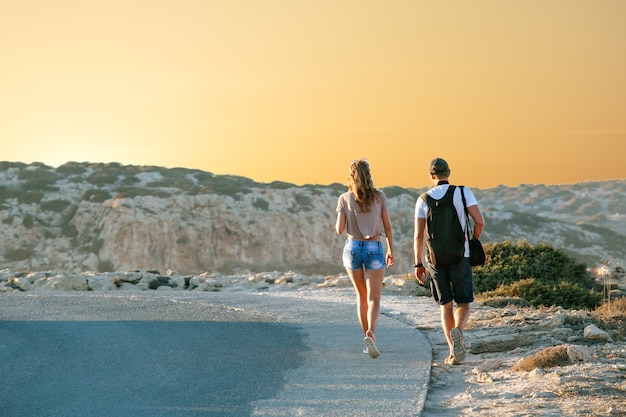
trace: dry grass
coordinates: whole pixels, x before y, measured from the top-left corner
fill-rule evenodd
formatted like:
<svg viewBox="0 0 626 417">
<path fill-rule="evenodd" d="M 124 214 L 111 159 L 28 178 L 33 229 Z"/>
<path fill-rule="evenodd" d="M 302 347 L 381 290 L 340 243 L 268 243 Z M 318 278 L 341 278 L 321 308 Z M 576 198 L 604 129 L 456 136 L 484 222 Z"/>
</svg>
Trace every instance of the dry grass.
<svg viewBox="0 0 626 417">
<path fill-rule="evenodd" d="M 614 334 L 613 337 L 620 340 L 626 337 L 626 297 L 620 297 L 622 298 L 612 299 L 610 302 L 606 301 L 592 313 L 595 319 L 599 324 L 599 326 L 605 330 L 613 330 Z"/>
<path fill-rule="evenodd" d="M 620 297 L 622 298 L 612 299 L 610 302 L 606 301 L 593 312 L 604 319 L 613 320 L 617 319 L 622 321 L 626 320 L 626 297 Z"/>
<path fill-rule="evenodd" d="M 514 371 L 530 371 L 539 368 L 543 369 L 566 365 L 571 363 L 570 359 L 567 352 L 567 345 L 560 345 L 558 346 L 548 347 L 531 356 L 524 358 L 511 369 Z"/>
</svg>

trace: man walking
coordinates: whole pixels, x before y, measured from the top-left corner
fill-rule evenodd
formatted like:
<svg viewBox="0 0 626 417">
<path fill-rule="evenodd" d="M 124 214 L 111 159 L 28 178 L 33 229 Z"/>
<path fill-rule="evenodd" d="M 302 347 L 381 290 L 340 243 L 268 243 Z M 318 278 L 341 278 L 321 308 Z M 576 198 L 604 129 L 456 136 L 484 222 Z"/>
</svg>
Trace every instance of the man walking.
<svg viewBox="0 0 626 417">
<path fill-rule="evenodd" d="M 484 227 L 484 220 L 475 197 L 471 190 L 465 187 L 456 187 L 449 184 L 450 169 L 446 161 L 441 158 L 435 158 L 429 164 L 429 174 L 434 187 L 423 194 L 417 199 L 415 213 L 414 253 L 415 257 L 415 277 L 420 285 L 424 285 L 425 273 L 431 278 L 431 292 L 435 300 L 440 306 L 442 328 L 446 337 L 450 352 L 445 364 L 457 364 L 465 359 L 466 351 L 462 332 L 466 325 L 470 314 L 470 303 L 474 300 L 472 271 L 469 259 L 469 248 L 466 227 L 466 216 L 461 192 L 464 193 L 468 212 L 474 223 L 473 239 L 479 239 Z"/>
</svg>

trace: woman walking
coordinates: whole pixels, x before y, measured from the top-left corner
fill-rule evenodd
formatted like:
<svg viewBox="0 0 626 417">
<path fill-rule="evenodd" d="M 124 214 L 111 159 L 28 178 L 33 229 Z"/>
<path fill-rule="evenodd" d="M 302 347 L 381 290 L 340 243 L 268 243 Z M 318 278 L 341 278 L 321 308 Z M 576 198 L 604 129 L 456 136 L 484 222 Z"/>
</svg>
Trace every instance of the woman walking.
<svg viewBox="0 0 626 417">
<path fill-rule="evenodd" d="M 380 309 L 380 300 L 385 268 L 394 265 L 392 228 L 389 216 L 387 199 L 384 192 L 375 188 L 367 159 L 354 160 L 349 167 L 348 190 L 338 198 L 337 210 L 336 232 L 340 235 L 347 232 L 347 238 L 343 252 L 343 263 L 355 289 L 358 320 L 363 331 L 367 352 L 374 359 L 380 354 L 376 345 L 375 331 Z M 386 256 L 381 241 L 381 224 L 385 236 L 387 247 Z"/>
</svg>

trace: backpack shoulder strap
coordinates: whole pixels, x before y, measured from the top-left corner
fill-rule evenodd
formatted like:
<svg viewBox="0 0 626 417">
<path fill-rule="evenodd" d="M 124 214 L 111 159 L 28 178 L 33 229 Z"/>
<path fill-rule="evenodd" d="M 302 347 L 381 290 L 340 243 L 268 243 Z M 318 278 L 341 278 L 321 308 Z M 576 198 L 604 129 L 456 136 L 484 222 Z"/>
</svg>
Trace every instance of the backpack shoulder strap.
<svg viewBox="0 0 626 417">
<path fill-rule="evenodd" d="M 467 207 L 465 195 L 464 190 L 464 186 L 460 186 L 461 195 L 463 203 L 464 210 L 466 214 L 466 216 L 468 212 Z"/>
<path fill-rule="evenodd" d="M 470 230 L 471 224 L 470 224 L 468 211 L 466 201 L 464 190 L 464 186 L 460 186 L 461 193 L 463 204 L 465 214 L 466 224 L 465 232 L 468 240 L 470 240 Z M 473 231 L 472 234 L 473 236 Z"/>
</svg>

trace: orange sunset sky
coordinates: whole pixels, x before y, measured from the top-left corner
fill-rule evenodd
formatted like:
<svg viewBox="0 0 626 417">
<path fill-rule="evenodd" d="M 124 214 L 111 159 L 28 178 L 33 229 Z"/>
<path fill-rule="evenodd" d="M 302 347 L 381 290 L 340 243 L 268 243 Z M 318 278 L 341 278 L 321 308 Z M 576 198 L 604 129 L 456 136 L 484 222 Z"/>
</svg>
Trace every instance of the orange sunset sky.
<svg viewBox="0 0 626 417">
<path fill-rule="evenodd" d="M 429 185 L 426 170 L 429 159 L 440 156 L 448 160 L 453 171 L 451 181 L 481 188 L 503 185 L 570 183 L 626 177 L 626 0 L 450 1 L 400 0 L 0 0 L 0 161 L 42 162 L 55 167 L 69 161 L 183 167 L 248 177 L 260 182 L 283 181 L 299 184 L 345 182 L 349 162 L 365 156 L 370 161 L 377 186 L 423 187 Z"/>
</svg>

